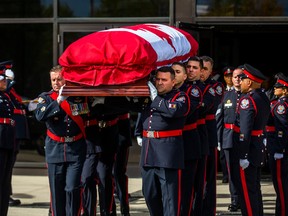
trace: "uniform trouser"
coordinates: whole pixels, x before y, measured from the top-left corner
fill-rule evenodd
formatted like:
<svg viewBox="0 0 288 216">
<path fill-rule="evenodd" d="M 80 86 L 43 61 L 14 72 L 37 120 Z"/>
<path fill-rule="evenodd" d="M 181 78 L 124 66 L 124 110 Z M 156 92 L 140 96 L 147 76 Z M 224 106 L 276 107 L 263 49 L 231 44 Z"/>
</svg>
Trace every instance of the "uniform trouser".
<svg viewBox="0 0 288 216">
<path fill-rule="evenodd" d="M 225 180 L 223 179 L 227 180 L 229 179 L 229 175 L 228 171 L 227 162 L 226 158 L 225 151 L 222 147 L 221 150 L 219 152 L 219 159 L 222 171 L 223 177 L 222 179 Z"/>
<path fill-rule="evenodd" d="M 129 146 L 123 145 L 119 145 L 117 151 L 115 160 L 114 165 L 113 174 L 115 182 L 115 186 L 117 195 L 120 202 L 121 213 L 124 214 L 128 214 L 129 212 L 129 207 L 128 186 L 128 177 L 126 174 L 128 161 L 129 153 Z M 115 201 L 114 205 L 116 209 Z"/>
<path fill-rule="evenodd" d="M 10 186 L 10 181 L 12 173 L 13 165 L 13 150 L 11 149 L 0 149 L 0 216 L 6 216 L 8 211 L 9 202 L 10 192 L 9 188 Z"/>
<path fill-rule="evenodd" d="M 236 205 L 238 205 L 239 204 L 238 195 L 234 181 L 235 180 L 231 178 L 230 163 L 231 152 L 229 151 L 232 149 L 223 149 L 225 156 L 227 164 L 228 175 L 229 179 L 229 189 L 231 197 L 231 204 Z"/>
<path fill-rule="evenodd" d="M 19 154 L 19 150 L 20 140 L 18 139 L 16 139 L 16 149 L 13 153 L 13 159 L 12 170 L 13 172 L 13 168 L 15 164 L 17 158 L 18 152 Z M 12 176 L 11 174 L 10 185 L 10 195 L 14 194 L 13 193 L 12 188 Z"/>
<path fill-rule="evenodd" d="M 96 173 L 96 169 L 98 161 L 98 154 L 94 153 L 96 154 L 87 154 L 86 157 L 83 168 L 81 177 L 82 187 L 82 215 L 85 216 L 96 216 L 96 212 L 97 208 L 96 209 L 97 203 L 97 193 L 96 184 L 97 182 L 96 177 L 97 177 Z"/>
<path fill-rule="evenodd" d="M 151 216 L 176 216 L 180 215 L 181 193 L 181 169 L 173 169 L 154 167 L 142 167 L 141 173 L 142 177 L 142 191 L 148 208 Z"/>
<path fill-rule="evenodd" d="M 209 155 L 207 156 L 206 165 L 206 181 L 204 193 L 203 204 L 203 215 L 208 216 L 212 216 L 216 215 L 216 187 L 217 169 L 217 165 L 218 161 L 217 156 L 218 156 L 218 152 L 216 147 L 209 147 Z"/>
<path fill-rule="evenodd" d="M 194 184 L 196 172 L 197 167 L 198 159 L 193 159 L 195 160 L 189 160 L 185 161 L 185 166 L 182 172 L 182 184 L 181 197 L 182 195 L 181 202 L 181 215 L 186 216 L 192 215 L 193 199 Z"/>
<path fill-rule="evenodd" d="M 275 160 L 273 155 L 269 157 L 269 162 L 273 183 L 273 184 L 276 194 L 276 200 L 275 215 L 278 216 L 284 216 L 288 215 L 288 158 L 286 155 L 285 157 L 281 159 Z"/>
<path fill-rule="evenodd" d="M 257 167 L 250 163 L 248 167 L 244 170 L 240 167 L 239 163 L 231 163 L 231 176 L 235 183 L 239 195 L 239 199 L 241 208 L 241 212 L 243 216 L 263 216 L 263 205 L 261 189 L 260 181 L 261 177 L 261 167 Z"/>
<path fill-rule="evenodd" d="M 113 198 L 114 192 L 114 186 L 112 172 L 114 162 L 115 158 L 115 151 L 104 151 L 100 153 L 99 160 L 97 166 L 97 174 L 99 182 L 98 184 L 99 198 L 100 208 L 100 212 L 101 216 L 103 216 L 110 215 L 112 211 L 112 208 L 114 197 Z"/>
<path fill-rule="evenodd" d="M 203 155 L 201 159 L 198 160 L 195 179 L 194 199 L 192 215 L 197 216 L 203 216 L 202 212 L 203 208 L 203 203 L 204 189 L 204 185 L 206 169 L 206 160 L 207 156 L 205 155 Z"/>
<path fill-rule="evenodd" d="M 53 216 L 78 216 L 80 211 L 80 203 L 81 199 L 80 190 L 81 184 L 80 186 L 81 174 L 84 161 L 76 161 L 74 162 L 52 163 L 48 163 L 48 172 L 49 180 L 51 195 L 51 203 L 52 207 L 51 208 Z"/>
</svg>

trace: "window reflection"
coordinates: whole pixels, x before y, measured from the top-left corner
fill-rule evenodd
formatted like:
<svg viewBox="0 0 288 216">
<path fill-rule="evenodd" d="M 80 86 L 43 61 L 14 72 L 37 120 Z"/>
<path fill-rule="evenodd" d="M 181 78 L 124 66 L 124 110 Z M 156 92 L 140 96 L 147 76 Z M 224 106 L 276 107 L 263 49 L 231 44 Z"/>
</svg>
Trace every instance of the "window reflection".
<svg viewBox="0 0 288 216">
<path fill-rule="evenodd" d="M 59 0 L 59 17 L 155 17 L 160 17 L 169 16 L 169 0 L 156 0 L 158 1 L 144 0 L 131 1 L 129 0 L 87 0 Z"/>
<path fill-rule="evenodd" d="M 242 1 L 240 0 L 197 0 L 196 10 L 197 12 L 197 16 L 288 16 L 288 1 L 284 0 L 257 1 L 251 0 Z"/>
<path fill-rule="evenodd" d="M 26 18 L 47 17 L 52 17 L 53 15 L 53 0 L 12 0 L 14 1 L 8 0 L 1 0 L 0 3 L 0 18 Z"/>
<path fill-rule="evenodd" d="M 0 25 L 1 31 L 0 37 L 1 45 L 0 54 L 1 60 L 10 59 L 14 61 L 13 67 L 16 84 L 15 86 L 16 90 L 21 90 L 19 94 L 28 98 L 32 98 L 37 97 L 38 93 L 50 89 L 49 76 L 49 71 L 53 61 L 53 41 L 52 36 L 53 28 L 53 24 L 27 24 L 23 25 L 19 24 L 4 24 Z"/>
</svg>

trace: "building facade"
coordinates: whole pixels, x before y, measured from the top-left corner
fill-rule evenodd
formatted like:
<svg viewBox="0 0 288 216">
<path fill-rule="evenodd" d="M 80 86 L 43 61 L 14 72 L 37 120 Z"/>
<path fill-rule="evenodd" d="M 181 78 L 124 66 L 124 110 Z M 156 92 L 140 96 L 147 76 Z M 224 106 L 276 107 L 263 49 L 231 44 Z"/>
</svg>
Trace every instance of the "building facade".
<svg viewBox="0 0 288 216">
<path fill-rule="evenodd" d="M 236 66 L 246 63 L 252 64 L 268 76 L 278 72 L 285 72 L 286 55 L 279 55 L 288 51 L 288 1 L 282 0 L 161 0 L 154 1 L 148 0 L 28 0 L 0 0 L 0 61 L 13 60 L 16 83 L 15 88 L 21 95 L 30 99 L 34 98 L 41 92 L 50 90 L 49 72 L 50 68 L 58 63 L 58 58 L 66 47 L 74 41 L 83 36 L 96 31 L 117 27 L 142 23 L 158 23 L 167 24 L 179 27 L 191 33 L 199 43 L 199 55 L 209 55 L 215 59 L 215 71 L 220 71 L 227 65 Z"/>
</svg>

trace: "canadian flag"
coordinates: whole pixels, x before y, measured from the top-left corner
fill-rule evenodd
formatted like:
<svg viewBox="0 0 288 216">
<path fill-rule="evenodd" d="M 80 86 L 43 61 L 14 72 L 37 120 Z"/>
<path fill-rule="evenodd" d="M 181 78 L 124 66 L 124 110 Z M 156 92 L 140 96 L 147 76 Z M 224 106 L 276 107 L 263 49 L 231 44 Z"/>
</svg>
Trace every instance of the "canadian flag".
<svg viewBox="0 0 288 216">
<path fill-rule="evenodd" d="M 148 76 L 154 70 L 159 67 L 172 64 L 177 61 L 185 61 L 190 57 L 196 55 L 198 48 L 198 42 L 189 33 L 177 28 L 162 24 L 141 24 L 139 25 L 116 28 L 96 32 L 83 37 L 70 44 L 59 58 L 59 63 L 63 68 L 63 76 L 67 81 L 90 86 L 127 84 L 138 80 Z"/>
</svg>

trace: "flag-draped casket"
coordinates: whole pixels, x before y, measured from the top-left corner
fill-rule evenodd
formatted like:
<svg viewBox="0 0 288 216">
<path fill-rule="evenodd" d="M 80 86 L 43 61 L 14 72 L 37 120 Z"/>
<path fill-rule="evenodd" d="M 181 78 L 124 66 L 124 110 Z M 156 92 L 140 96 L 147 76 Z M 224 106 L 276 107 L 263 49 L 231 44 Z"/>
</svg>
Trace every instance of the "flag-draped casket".
<svg viewBox="0 0 288 216">
<path fill-rule="evenodd" d="M 70 44 L 59 58 L 59 63 L 63 68 L 63 76 L 69 82 L 78 84 L 82 86 L 88 86 L 92 87 L 112 85 L 119 85 L 133 83 L 146 77 L 154 70 L 159 67 L 171 64 L 177 61 L 185 61 L 190 57 L 196 55 L 198 48 L 198 43 L 190 34 L 180 29 L 166 25 L 160 24 L 139 24 L 139 25 L 120 27 L 96 32 L 83 37 Z"/>
</svg>

